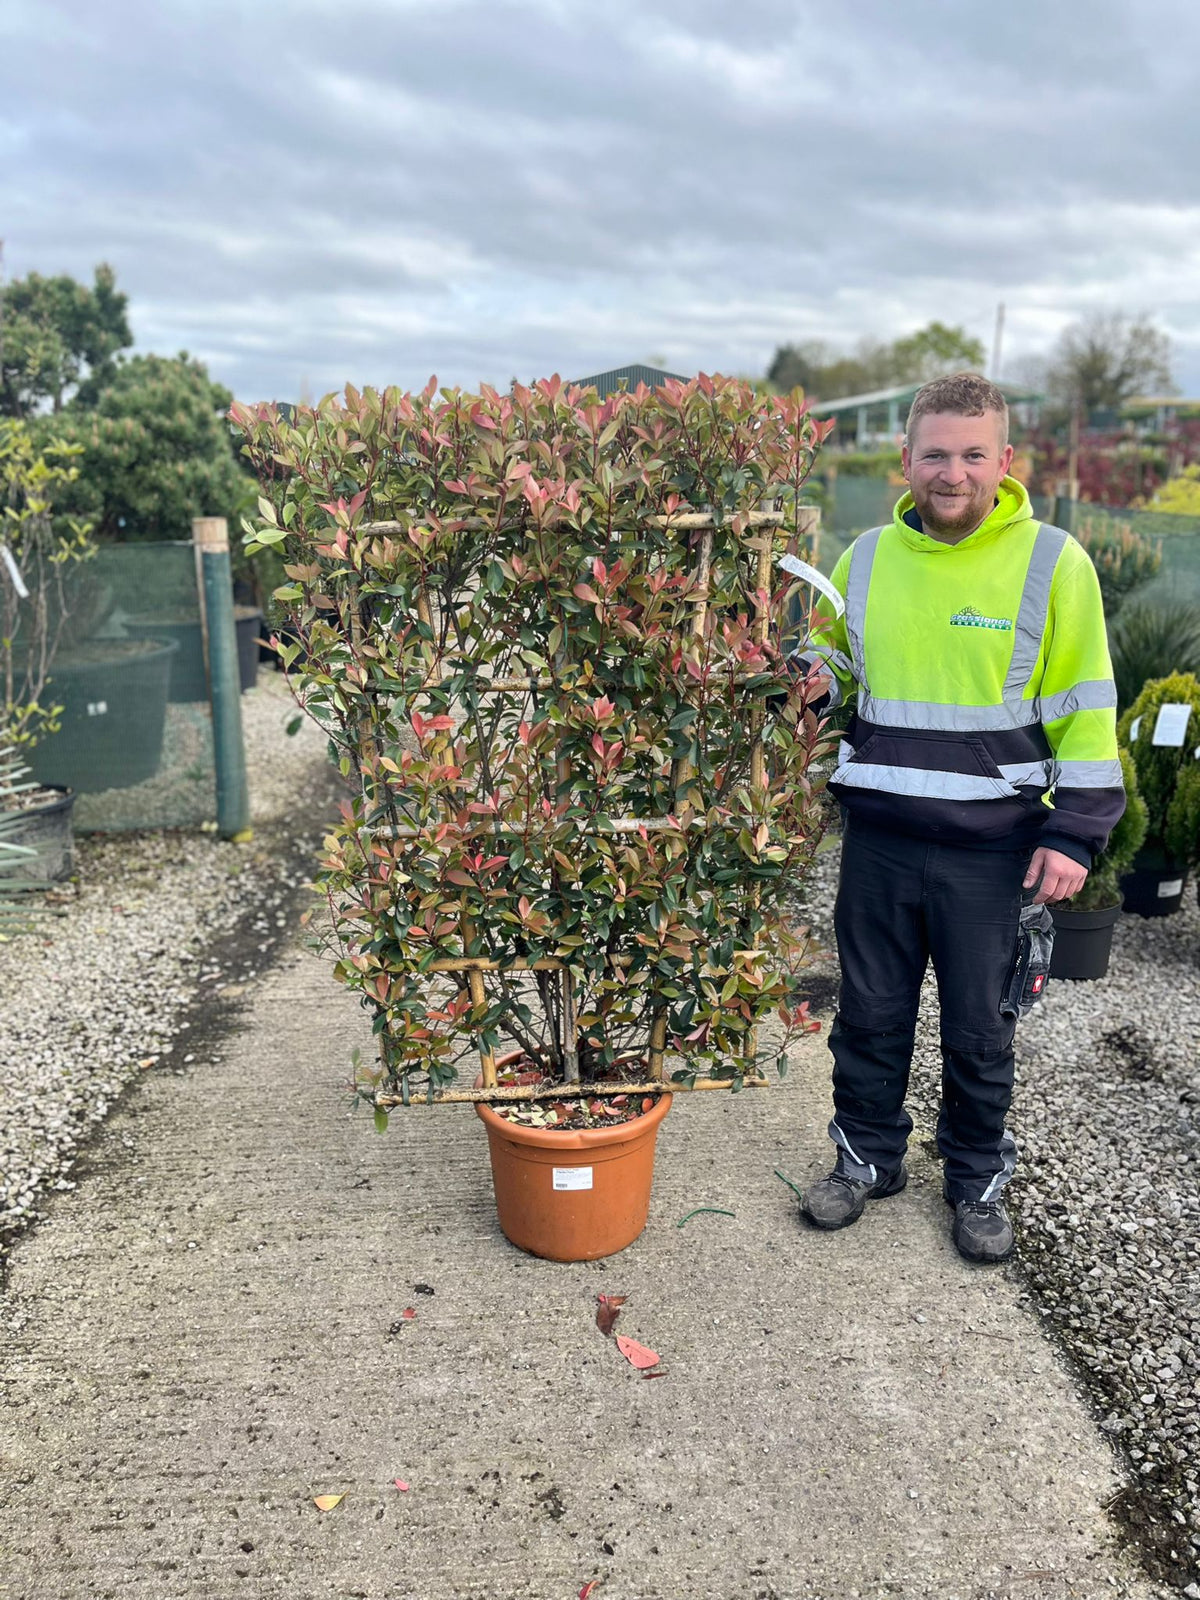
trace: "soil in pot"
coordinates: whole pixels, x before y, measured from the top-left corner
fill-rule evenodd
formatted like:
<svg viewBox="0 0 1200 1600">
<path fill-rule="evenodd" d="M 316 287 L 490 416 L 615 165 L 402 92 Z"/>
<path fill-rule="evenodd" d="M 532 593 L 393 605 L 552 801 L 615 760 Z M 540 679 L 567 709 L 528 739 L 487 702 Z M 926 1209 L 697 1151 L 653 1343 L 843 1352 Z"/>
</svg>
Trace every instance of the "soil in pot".
<svg viewBox="0 0 1200 1600">
<path fill-rule="evenodd" d="M 657 1131 L 672 1102 L 670 1093 L 654 1097 L 614 1097 L 626 1103 L 605 1114 L 603 1101 L 555 1100 L 496 1107 L 480 1102 L 475 1107 L 488 1135 L 498 1215 L 503 1233 L 519 1248 L 548 1260 L 575 1261 L 598 1259 L 617 1253 L 635 1240 L 644 1229 L 648 1214 Z M 542 1125 L 534 1122 L 534 1108 L 544 1107 Z"/>
<path fill-rule="evenodd" d="M 74 867 L 73 837 L 70 819 L 76 796 L 68 789 L 45 787 L 19 796 L 20 805 L 0 809 L 8 820 L 15 814 L 16 825 L 13 831 L 4 833 L 6 842 L 37 851 L 36 857 L 10 857 L 0 852 L 0 885 L 6 877 L 32 884 L 49 884 L 69 877 Z"/>
<path fill-rule="evenodd" d="M 1110 906 L 1087 909 L 1067 907 L 1051 907 L 1055 930 L 1050 970 L 1051 979 L 1092 980 L 1104 977 L 1108 969 L 1114 927 L 1123 909 L 1119 900 Z"/>
<path fill-rule="evenodd" d="M 155 775 L 161 759 L 170 663 L 177 646 L 175 641 L 108 639 L 90 641 L 55 658 L 46 699 L 63 706 L 59 731 L 39 740 L 29 754 L 28 763 L 38 783 L 87 793 L 132 786 Z"/>
</svg>

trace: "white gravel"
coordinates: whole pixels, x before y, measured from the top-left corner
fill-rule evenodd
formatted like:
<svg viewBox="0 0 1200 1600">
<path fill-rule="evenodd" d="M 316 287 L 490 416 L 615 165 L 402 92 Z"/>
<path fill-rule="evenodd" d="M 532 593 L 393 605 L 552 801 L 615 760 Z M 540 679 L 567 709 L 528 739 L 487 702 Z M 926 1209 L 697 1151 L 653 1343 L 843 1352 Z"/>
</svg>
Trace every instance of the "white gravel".
<svg viewBox="0 0 1200 1600">
<path fill-rule="evenodd" d="M 1031 1303 L 1054 1329 L 1128 1470 L 1130 1484 L 1113 1508 L 1137 1533 L 1153 1575 L 1200 1596 L 1200 1183 L 1200 908 L 1190 883 L 1180 913 L 1160 920 L 1123 916 L 1117 927 L 1109 975 L 1099 982 L 1054 981 L 1017 1035 L 1017 1088 L 1010 1123 L 1023 1155 L 1008 1195 L 1018 1227 L 1017 1270 L 1026 1277 Z M 940 1088 L 937 999 L 931 976 L 924 990 L 910 1094 L 917 1138 L 932 1138 Z M 832 911 L 839 857 L 837 846 L 821 855 L 805 893 L 803 914 L 822 943 L 832 950 Z"/>
<path fill-rule="evenodd" d="M 295 920 L 285 907 L 309 872 L 308 859 L 328 810 L 317 797 L 328 792 L 325 738 L 308 722 L 294 738 L 284 732 L 293 708 L 281 675 L 268 671 L 242 701 L 256 839 L 249 845 L 226 844 L 202 829 L 91 837 L 77 840 L 77 886 L 66 888 L 34 933 L 0 945 L 0 1256 L 15 1231 L 35 1216 L 46 1189 L 72 1187 L 68 1171 L 77 1149 L 133 1077 L 160 1061 L 190 1024 L 185 1014 L 199 992 L 236 997 Z M 204 953 L 244 919 L 236 969 L 221 971 Z"/>
</svg>

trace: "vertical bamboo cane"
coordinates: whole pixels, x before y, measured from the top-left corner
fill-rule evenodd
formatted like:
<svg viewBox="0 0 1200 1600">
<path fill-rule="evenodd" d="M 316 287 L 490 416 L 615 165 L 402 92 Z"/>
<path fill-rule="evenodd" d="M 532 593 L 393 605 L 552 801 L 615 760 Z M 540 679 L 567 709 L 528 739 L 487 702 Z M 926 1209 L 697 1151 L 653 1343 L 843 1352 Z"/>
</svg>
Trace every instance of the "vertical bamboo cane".
<svg viewBox="0 0 1200 1600">
<path fill-rule="evenodd" d="M 667 1015 L 665 1007 L 660 1007 L 655 1013 L 651 1027 L 649 1057 L 649 1076 L 652 1081 L 661 1083 L 663 1079 L 667 1024 Z"/>
<path fill-rule="evenodd" d="M 494 1053 L 479 1034 L 478 1039 L 478 1050 L 480 1058 L 483 1088 L 495 1088 L 497 1081 L 497 1071 Z M 473 1009 L 486 1007 L 487 999 L 483 975 L 479 968 L 472 966 L 467 971 L 468 988 Z M 475 928 L 464 907 L 461 920 L 462 937 L 465 954 L 469 952 L 469 948 L 475 937 Z"/>
<path fill-rule="evenodd" d="M 711 526 L 704 529 L 701 535 L 697 573 L 697 581 L 691 632 L 694 638 L 702 638 L 706 627 L 714 532 Z M 681 786 L 688 783 L 693 770 L 691 762 L 684 758 L 677 758 L 672 764 L 670 780 L 671 801 L 681 822 L 686 824 L 693 810 L 691 789 L 676 809 L 675 800 Z"/>
<path fill-rule="evenodd" d="M 753 637 L 756 643 L 765 645 L 769 636 L 769 601 L 772 560 L 772 541 L 770 530 L 760 530 L 755 568 L 755 584 Z M 751 718 L 750 788 L 752 797 L 766 787 L 765 756 L 763 738 L 765 715 L 761 702 L 756 702 Z M 757 1026 L 749 1029 L 747 1035 L 747 1074 L 754 1074 L 757 1056 L 758 1030 Z M 760 887 L 756 884 L 751 888 L 751 909 L 757 910 L 761 897 Z M 758 936 L 755 932 L 752 948 L 758 949 Z"/>
<path fill-rule="evenodd" d="M 568 967 L 564 967 L 561 976 L 562 989 L 561 1040 L 564 1065 L 563 1075 L 565 1083 L 578 1083 L 580 1079 L 577 999 L 574 978 Z"/>
</svg>

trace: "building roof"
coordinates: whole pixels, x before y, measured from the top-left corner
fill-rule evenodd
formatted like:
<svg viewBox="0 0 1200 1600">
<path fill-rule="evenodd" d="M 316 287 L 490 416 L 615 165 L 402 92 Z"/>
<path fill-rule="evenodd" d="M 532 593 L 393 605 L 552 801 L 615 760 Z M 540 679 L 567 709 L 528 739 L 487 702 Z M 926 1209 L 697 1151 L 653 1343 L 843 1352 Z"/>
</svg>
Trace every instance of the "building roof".
<svg viewBox="0 0 1200 1600">
<path fill-rule="evenodd" d="M 882 389 L 827 401 L 813 400 L 811 408 L 815 416 L 833 416 L 867 407 L 881 406 L 896 403 L 902 406 L 911 403 L 922 383 L 913 383 L 906 385 Z M 1022 403 L 1040 400 L 1044 397 L 1036 391 L 1007 383 L 1000 383 L 996 385 L 1009 403 Z"/>
<path fill-rule="evenodd" d="M 691 381 L 683 375 L 642 364 L 633 364 L 601 373 L 571 380 L 573 384 L 583 387 L 595 387 L 601 400 L 622 389 L 633 391 L 642 383 L 651 388 L 659 387 L 669 380 L 685 382 Z"/>
</svg>

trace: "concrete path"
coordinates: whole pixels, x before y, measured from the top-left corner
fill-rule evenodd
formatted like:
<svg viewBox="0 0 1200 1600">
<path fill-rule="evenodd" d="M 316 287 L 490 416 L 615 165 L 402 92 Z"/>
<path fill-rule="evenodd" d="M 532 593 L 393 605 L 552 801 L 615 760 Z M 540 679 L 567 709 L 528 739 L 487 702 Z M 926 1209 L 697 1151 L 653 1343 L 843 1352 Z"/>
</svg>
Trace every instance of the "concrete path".
<svg viewBox="0 0 1200 1600">
<path fill-rule="evenodd" d="M 379 1137 L 340 1091 L 353 1042 L 369 1047 L 366 1022 L 313 955 L 296 955 L 264 983 L 238 1032 L 185 1072 L 147 1074 L 85 1159 L 80 1185 L 16 1251 L 0 1314 L 6 1404 L 0 1448 L 0 1595 L 5 1600 L 217 1600 L 233 1597 L 569 1600 L 596 1578 L 595 1600 L 837 1600 L 858 1596 L 1150 1598 L 1102 1508 L 1118 1486 L 1111 1457 L 1024 1300 L 1018 1272 L 971 1269 L 953 1253 L 936 1170 L 918 1150 L 910 1188 L 840 1236 L 804 1231 L 774 1166 L 803 1181 L 824 1166 L 828 1057 L 817 1039 L 788 1083 L 767 1093 L 678 1099 L 661 1132 L 652 1224 L 637 1245 L 607 1263 L 561 1267 L 522 1256 L 497 1231 L 483 1131 L 470 1108 L 412 1109 Z M 644 1382 L 593 1325 L 598 1290 L 629 1296 L 618 1328 L 660 1351 L 669 1376 Z M 738 1213 L 675 1223 L 703 1203 Z M 325 1514 L 311 1500 L 324 1492 L 346 1497 Z"/>
</svg>

